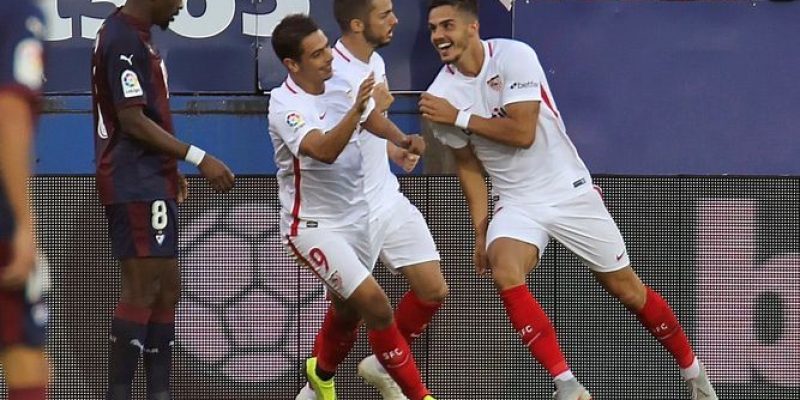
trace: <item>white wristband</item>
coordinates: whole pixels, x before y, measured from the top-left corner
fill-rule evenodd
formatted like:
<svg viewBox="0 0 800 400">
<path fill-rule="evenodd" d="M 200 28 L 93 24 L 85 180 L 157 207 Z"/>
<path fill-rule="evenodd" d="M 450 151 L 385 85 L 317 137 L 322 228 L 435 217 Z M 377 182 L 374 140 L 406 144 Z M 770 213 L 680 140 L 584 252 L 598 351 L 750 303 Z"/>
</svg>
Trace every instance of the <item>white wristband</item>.
<svg viewBox="0 0 800 400">
<path fill-rule="evenodd" d="M 203 160 L 206 154 L 205 151 L 193 145 L 190 145 L 185 157 L 184 160 L 189 163 L 197 167 Z"/>
<path fill-rule="evenodd" d="M 472 115 L 471 113 L 464 111 L 459 110 L 456 120 L 454 125 L 459 128 L 466 130 L 468 129 L 469 122 Z"/>
</svg>

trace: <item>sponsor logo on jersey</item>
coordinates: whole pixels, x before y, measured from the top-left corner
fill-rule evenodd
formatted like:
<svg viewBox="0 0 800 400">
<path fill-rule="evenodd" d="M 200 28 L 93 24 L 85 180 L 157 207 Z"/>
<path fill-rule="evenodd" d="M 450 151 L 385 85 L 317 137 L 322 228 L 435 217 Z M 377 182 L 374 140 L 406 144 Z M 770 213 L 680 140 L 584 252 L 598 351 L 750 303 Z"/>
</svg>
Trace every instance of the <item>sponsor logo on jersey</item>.
<svg viewBox="0 0 800 400">
<path fill-rule="evenodd" d="M 510 89 L 513 90 L 519 90 L 526 89 L 535 88 L 539 86 L 539 83 L 535 81 L 528 81 L 526 82 L 516 82 L 510 85 Z"/>
<path fill-rule="evenodd" d="M 498 92 L 502 90 L 503 84 L 500 75 L 498 74 L 493 77 L 487 81 L 488 86 L 492 89 Z"/>
</svg>

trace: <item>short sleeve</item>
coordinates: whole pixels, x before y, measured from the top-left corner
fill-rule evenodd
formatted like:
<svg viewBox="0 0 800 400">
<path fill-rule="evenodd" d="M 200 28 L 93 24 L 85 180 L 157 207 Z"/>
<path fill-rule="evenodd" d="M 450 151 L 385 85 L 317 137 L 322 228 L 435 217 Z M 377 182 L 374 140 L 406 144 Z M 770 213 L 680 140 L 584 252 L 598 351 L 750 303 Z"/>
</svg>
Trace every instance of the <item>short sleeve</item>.
<svg viewBox="0 0 800 400">
<path fill-rule="evenodd" d="M 469 136 L 460 128 L 453 126 L 436 123 L 431 123 L 431 130 L 434 137 L 444 145 L 453 148 L 458 149 L 466 147 L 469 143 Z"/>
<path fill-rule="evenodd" d="M 271 128 L 287 146 L 293 155 L 297 157 L 300 155 L 300 144 L 307 134 L 314 130 L 325 131 L 320 124 L 315 122 L 319 120 L 319 117 L 314 115 L 308 107 L 304 107 L 300 104 L 291 104 L 288 108 L 278 107 L 274 110 L 270 109 L 269 114 L 270 124 Z M 298 98 L 298 101 L 302 100 Z"/>
<path fill-rule="evenodd" d="M 115 34 L 109 31 L 108 42 L 104 44 L 102 59 L 106 67 L 108 84 L 111 90 L 112 101 L 118 109 L 136 105 L 143 105 L 147 104 L 146 79 L 150 77 L 149 68 L 149 51 L 141 40 L 132 33 L 126 33 Z"/>
<path fill-rule="evenodd" d="M 526 44 L 520 42 L 505 50 L 502 56 L 507 60 L 500 60 L 499 63 L 502 67 L 501 75 L 503 84 L 502 97 L 502 105 L 506 106 L 513 103 L 533 101 L 542 101 L 541 89 L 545 81 L 544 73 L 535 51 Z"/>
<path fill-rule="evenodd" d="M 1 22 L 0 35 L 4 36 L 0 39 L 0 90 L 11 90 L 21 94 L 34 103 L 43 83 L 44 54 L 42 39 L 44 26 L 42 18 L 33 8 L 21 7 L 17 11 L 7 13 Z"/>
</svg>

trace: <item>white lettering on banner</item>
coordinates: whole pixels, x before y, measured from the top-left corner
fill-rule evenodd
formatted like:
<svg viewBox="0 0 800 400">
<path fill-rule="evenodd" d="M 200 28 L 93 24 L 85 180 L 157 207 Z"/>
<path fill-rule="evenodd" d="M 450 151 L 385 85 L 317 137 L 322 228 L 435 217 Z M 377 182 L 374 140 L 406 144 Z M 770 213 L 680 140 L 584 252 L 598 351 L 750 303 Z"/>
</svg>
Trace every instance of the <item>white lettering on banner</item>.
<svg viewBox="0 0 800 400">
<path fill-rule="evenodd" d="M 190 38 L 200 39 L 216 36 L 225 31 L 230 25 L 234 18 L 236 9 L 235 0 L 203 0 L 205 3 L 205 12 L 197 17 L 191 15 L 188 11 L 188 7 L 185 7 L 170 25 L 170 29 L 179 35 Z"/>
<path fill-rule="evenodd" d="M 92 40 L 96 38 L 98 30 L 99 30 L 104 20 L 100 18 L 94 18 L 85 16 L 81 16 L 81 37 Z M 112 3 L 115 7 L 119 7 L 124 4 L 126 0 L 91 0 L 92 3 Z"/>
<path fill-rule="evenodd" d="M 72 38 L 72 18 L 61 18 L 58 11 L 58 4 L 57 0 L 45 0 L 41 2 L 41 8 L 46 20 L 47 30 L 47 34 L 44 40 L 53 41 L 58 41 L 70 39 Z"/>
<path fill-rule="evenodd" d="M 781 254 L 764 261 L 757 261 L 756 239 L 759 207 L 757 202 L 750 200 L 707 200 L 698 205 L 697 259 L 698 333 L 695 339 L 698 356 L 714 374 L 713 379 L 721 383 L 739 383 L 751 381 L 759 377 L 773 384 L 794 387 L 800 386 L 800 301 L 800 254 Z M 782 306 L 776 311 L 782 327 L 775 337 L 766 342 L 759 337 L 758 302 L 765 296 L 778 297 Z"/>
<path fill-rule="evenodd" d="M 170 29 L 178 35 L 186 38 L 201 39 L 214 37 L 221 34 L 230 27 L 236 14 L 236 0 L 186 0 L 186 6 L 170 25 Z M 287 15 L 298 13 L 310 14 L 310 0 L 276 0 L 276 5 L 271 12 L 263 14 L 257 14 L 242 12 L 242 22 L 241 31 L 243 35 L 254 37 L 270 37 L 272 32 L 279 22 Z M 73 17 L 62 17 L 59 11 L 60 0 L 41 0 L 43 12 L 46 18 L 48 28 L 46 40 L 51 41 L 60 41 L 73 39 Z M 93 40 L 104 19 L 80 15 L 80 33 L 82 38 Z M 204 1 L 205 8 L 202 14 L 195 16 L 189 13 L 189 3 Z M 126 0 L 91 0 L 91 4 L 108 3 L 118 7 L 124 4 Z"/>
<path fill-rule="evenodd" d="M 274 29 L 285 16 L 293 14 L 310 14 L 310 0 L 285 0 L 283 1 L 277 0 L 275 9 L 270 14 L 261 14 L 257 15 L 245 13 L 243 15 L 243 33 L 249 36 L 266 37 L 270 37 Z"/>
</svg>

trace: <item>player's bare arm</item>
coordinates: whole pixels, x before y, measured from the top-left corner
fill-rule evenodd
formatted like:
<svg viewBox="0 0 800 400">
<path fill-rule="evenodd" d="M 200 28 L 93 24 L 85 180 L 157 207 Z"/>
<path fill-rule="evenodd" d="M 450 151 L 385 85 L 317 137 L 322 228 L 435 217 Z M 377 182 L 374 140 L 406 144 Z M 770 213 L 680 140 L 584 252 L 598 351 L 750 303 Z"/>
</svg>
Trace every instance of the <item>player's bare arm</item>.
<svg viewBox="0 0 800 400">
<path fill-rule="evenodd" d="M 490 268 L 486 254 L 486 237 L 488 225 L 488 189 L 485 182 L 484 171 L 482 164 L 469 145 L 459 149 L 451 149 L 456 162 L 457 171 L 462 189 L 466 198 L 475 233 L 475 244 L 474 259 L 476 271 L 479 275 L 485 274 Z"/>
<path fill-rule="evenodd" d="M 16 227 L 13 239 L 13 257 L 0 279 L 0 286 L 9 287 L 20 287 L 25 284 L 35 263 L 36 251 L 27 185 L 27 179 L 30 174 L 30 163 L 29 156 L 31 148 L 33 125 L 33 119 L 28 101 L 20 96 L 9 92 L 0 94 L 0 154 L 0 183 L 3 184 L 13 213 Z"/>
<path fill-rule="evenodd" d="M 420 155 L 415 154 L 406 149 L 399 147 L 392 143 L 387 141 L 387 150 L 388 158 L 394 163 L 400 167 L 406 172 L 408 173 L 414 170 L 420 159 Z"/>
<path fill-rule="evenodd" d="M 469 132 L 508 146 L 520 148 L 530 148 L 534 143 L 540 104 L 538 101 L 512 103 L 504 107 L 507 115 L 490 118 L 485 118 L 471 114 L 465 124 Z M 435 96 L 428 93 L 422 93 L 419 105 L 423 118 L 433 122 L 456 126 L 459 112 L 447 99 Z"/>
<path fill-rule="evenodd" d="M 399 147 L 408 150 L 411 154 L 421 155 L 424 153 L 426 146 L 423 138 L 418 135 L 407 135 L 381 112 L 376 109 L 372 112 L 362 126 L 377 136 L 385 139 Z"/>
<path fill-rule="evenodd" d="M 186 159 L 190 150 L 190 146 L 171 135 L 152 120 L 144 115 L 142 107 L 133 106 L 119 109 L 118 113 L 121 129 L 126 134 L 154 149 L 177 159 Z M 215 191 L 222 193 L 229 191 L 233 187 L 235 177 L 228 167 L 211 155 L 202 153 L 201 160 L 198 164 L 198 169 Z"/>
<path fill-rule="evenodd" d="M 332 129 L 326 133 L 319 130 L 313 130 L 304 137 L 299 147 L 300 153 L 322 162 L 329 164 L 333 164 L 347 145 L 358 126 L 361 116 L 365 111 L 373 89 L 375 84 L 374 75 L 370 74 L 362 83 L 359 88 L 354 105 L 345 115 L 341 121 Z"/>
<path fill-rule="evenodd" d="M 382 113 L 388 112 L 395 99 L 389 90 L 388 86 L 385 82 L 381 82 L 383 83 L 376 84 L 373 91 L 372 96 L 375 101 L 376 105 L 376 110 Z"/>
<path fill-rule="evenodd" d="M 176 200 L 179 205 L 188 199 L 188 181 L 183 174 L 178 173 L 178 189 L 177 196 Z"/>
</svg>

